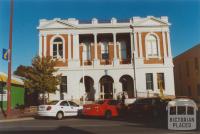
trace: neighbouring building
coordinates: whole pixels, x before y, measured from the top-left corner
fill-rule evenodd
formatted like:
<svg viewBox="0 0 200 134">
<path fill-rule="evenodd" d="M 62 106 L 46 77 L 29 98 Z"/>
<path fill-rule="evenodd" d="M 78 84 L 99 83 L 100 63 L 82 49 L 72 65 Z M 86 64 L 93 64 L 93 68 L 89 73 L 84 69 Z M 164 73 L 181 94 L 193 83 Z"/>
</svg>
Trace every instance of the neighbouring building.
<svg viewBox="0 0 200 134">
<path fill-rule="evenodd" d="M 198 44 L 198 45 L 177 56 L 173 59 L 174 63 L 174 69 L 175 87 L 175 91 L 177 96 L 187 96 L 192 98 L 198 101 L 200 101 L 200 44 Z"/>
<path fill-rule="evenodd" d="M 129 98 L 140 97 L 154 96 L 159 94 L 162 87 L 164 90 L 164 94 L 170 96 L 175 96 L 174 83 L 174 78 L 169 26 L 168 17 L 165 16 L 158 18 L 151 16 L 144 17 L 146 18 L 135 17 L 125 20 L 117 20 L 115 17 L 108 21 L 102 21 L 95 18 L 86 22 L 78 20 L 74 18 L 64 19 L 56 18 L 52 20 L 41 19 L 37 28 L 39 31 L 39 56 L 50 56 L 54 59 L 58 58 L 59 62 L 56 68 L 58 68 L 58 74 L 62 74 L 62 81 L 58 91 L 54 94 L 49 94 L 50 100 L 57 99 L 89 100 L 93 100 L 119 97 L 122 92 L 126 92 Z"/>
<path fill-rule="evenodd" d="M 11 108 L 13 109 L 20 105 L 24 105 L 24 101 L 25 91 L 23 80 L 16 76 L 12 75 L 11 86 Z M 7 85 L 6 87 L 7 79 L 7 74 L 2 72 L 0 72 L 0 109 L 2 110 L 6 110 L 7 104 Z"/>
</svg>

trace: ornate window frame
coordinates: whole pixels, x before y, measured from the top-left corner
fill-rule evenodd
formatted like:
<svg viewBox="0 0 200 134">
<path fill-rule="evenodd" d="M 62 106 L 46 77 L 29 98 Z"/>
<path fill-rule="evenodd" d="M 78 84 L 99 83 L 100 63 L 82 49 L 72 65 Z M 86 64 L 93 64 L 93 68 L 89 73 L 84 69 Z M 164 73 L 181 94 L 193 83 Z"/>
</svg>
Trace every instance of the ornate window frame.
<svg viewBox="0 0 200 134">
<path fill-rule="evenodd" d="M 161 55 L 160 44 L 160 40 L 159 36 L 155 33 L 153 32 L 148 33 L 145 37 L 145 43 L 146 57 L 147 61 L 149 58 L 157 58 L 161 59 Z M 157 46 L 158 52 L 158 56 L 149 56 L 147 52 L 148 50 L 147 44 L 147 40 L 148 36 L 149 36 L 152 35 L 156 37 L 158 48 Z"/>
<path fill-rule="evenodd" d="M 66 60 L 65 57 L 66 53 L 65 55 L 65 40 L 63 36 L 56 34 L 58 35 L 55 35 L 51 38 L 50 43 L 50 55 L 53 59 L 53 44 L 55 39 L 57 38 L 61 38 L 63 47 L 63 58 L 60 58 L 57 60 L 61 61 L 65 61 Z"/>
</svg>

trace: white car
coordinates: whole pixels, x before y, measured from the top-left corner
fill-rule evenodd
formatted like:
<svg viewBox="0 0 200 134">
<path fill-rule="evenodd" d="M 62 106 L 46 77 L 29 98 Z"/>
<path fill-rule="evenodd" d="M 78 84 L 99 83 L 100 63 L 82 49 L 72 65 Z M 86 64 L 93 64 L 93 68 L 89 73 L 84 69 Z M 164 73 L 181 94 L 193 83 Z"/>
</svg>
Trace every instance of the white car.
<svg viewBox="0 0 200 134">
<path fill-rule="evenodd" d="M 38 116 L 53 117 L 55 117 L 60 120 L 64 117 L 67 116 L 77 116 L 79 112 L 80 111 L 84 108 L 83 107 L 76 104 L 77 103 L 75 103 L 71 101 L 62 100 L 58 101 L 52 101 L 45 105 L 39 105 L 38 108 L 38 113 L 37 111 Z"/>
</svg>

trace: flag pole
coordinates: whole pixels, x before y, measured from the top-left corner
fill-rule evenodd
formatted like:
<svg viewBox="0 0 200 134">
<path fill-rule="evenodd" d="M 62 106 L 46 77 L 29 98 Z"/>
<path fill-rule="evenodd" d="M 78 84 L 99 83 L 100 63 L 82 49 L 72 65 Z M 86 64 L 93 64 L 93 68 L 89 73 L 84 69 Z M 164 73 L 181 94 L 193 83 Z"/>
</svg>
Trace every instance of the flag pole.
<svg viewBox="0 0 200 134">
<path fill-rule="evenodd" d="M 12 26 L 13 22 L 13 12 L 14 0 L 10 0 L 10 24 L 9 39 L 9 43 L 8 58 L 8 72 L 7 87 L 7 118 L 11 113 L 11 78 L 12 62 L 12 36 L 13 24 Z"/>
</svg>

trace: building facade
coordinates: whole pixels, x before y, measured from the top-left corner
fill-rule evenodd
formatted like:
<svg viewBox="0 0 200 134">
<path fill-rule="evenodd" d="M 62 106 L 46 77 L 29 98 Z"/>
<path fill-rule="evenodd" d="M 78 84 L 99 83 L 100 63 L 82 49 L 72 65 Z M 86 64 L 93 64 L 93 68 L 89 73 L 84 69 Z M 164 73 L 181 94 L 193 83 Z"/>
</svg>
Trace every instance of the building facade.
<svg viewBox="0 0 200 134">
<path fill-rule="evenodd" d="M 100 21 L 94 18 L 89 22 L 83 22 L 73 18 L 65 19 L 56 18 L 52 20 L 48 20 L 44 19 L 40 20 L 38 28 L 39 32 L 39 56 L 50 56 L 54 59 L 58 59 L 59 61 L 56 68 L 58 68 L 58 74 L 62 74 L 62 80 L 59 91 L 54 94 L 49 95 L 50 99 L 93 100 L 111 98 L 118 98 L 123 91 L 126 93 L 128 98 L 139 97 L 146 97 L 150 95 L 158 95 L 162 87 L 165 95 L 174 95 L 174 79 L 169 27 L 168 17 L 165 16 L 158 18 L 152 16 L 148 16 L 144 18 L 138 17 L 134 17 L 128 20 L 117 20 L 115 17 L 108 21 Z"/>
<path fill-rule="evenodd" d="M 187 96 L 199 101 L 200 101 L 200 53 L 199 55 L 200 49 L 200 44 L 181 54 L 174 58 L 174 73 L 175 83 L 176 95 L 179 96 Z"/>
</svg>

